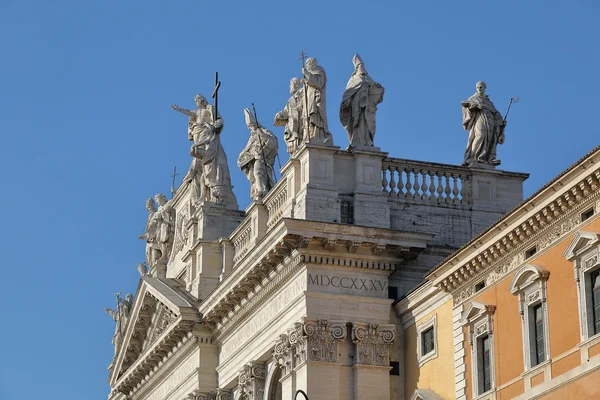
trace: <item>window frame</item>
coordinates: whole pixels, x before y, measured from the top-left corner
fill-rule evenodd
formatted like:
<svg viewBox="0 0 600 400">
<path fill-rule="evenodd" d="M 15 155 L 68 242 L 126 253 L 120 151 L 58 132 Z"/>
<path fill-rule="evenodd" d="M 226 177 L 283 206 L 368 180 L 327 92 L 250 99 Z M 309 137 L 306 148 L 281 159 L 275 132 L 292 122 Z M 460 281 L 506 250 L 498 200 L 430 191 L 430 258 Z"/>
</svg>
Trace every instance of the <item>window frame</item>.
<svg viewBox="0 0 600 400">
<path fill-rule="evenodd" d="M 594 326 L 594 313 L 592 301 L 593 301 L 591 282 L 593 274 L 600 270 L 600 233 L 587 231 L 579 231 L 574 238 L 569 246 L 564 253 L 564 257 L 569 261 L 573 262 L 574 276 L 577 285 L 578 305 L 580 320 L 580 336 L 581 342 L 585 342 L 595 338 L 600 338 L 600 331 L 595 333 Z"/>
<path fill-rule="evenodd" d="M 509 290 L 513 295 L 518 296 L 518 310 L 521 316 L 522 326 L 522 335 L 524 362 L 524 371 L 526 372 L 539 366 L 549 360 L 550 352 L 549 327 L 548 319 L 547 296 L 547 280 L 549 277 L 549 272 L 543 267 L 529 264 L 525 264 L 516 272 L 511 281 L 509 286 Z M 543 346 L 544 360 L 537 360 L 538 353 L 536 350 L 537 343 L 536 328 L 533 312 L 538 305 L 542 314 Z"/>
<path fill-rule="evenodd" d="M 432 317 L 421 323 L 417 327 L 417 347 L 418 363 L 419 367 L 420 367 L 430 360 L 435 359 L 438 355 L 437 327 L 437 314 L 434 314 Z M 430 329 L 433 329 L 433 350 L 425 354 L 423 354 L 424 347 L 423 336 L 424 333 Z"/>
<path fill-rule="evenodd" d="M 471 350 L 471 361 L 472 391 L 474 399 L 481 399 L 486 398 L 496 391 L 495 372 L 495 352 L 493 322 L 493 315 L 496 309 L 496 305 L 489 305 L 476 302 L 471 302 L 464 311 L 460 321 L 460 325 L 467 328 L 467 333 Z M 489 340 L 490 385 L 488 390 L 480 390 L 480 371 L 481 367 L 479 357 L 482 344 L 486 336 Z"/>
</svg>

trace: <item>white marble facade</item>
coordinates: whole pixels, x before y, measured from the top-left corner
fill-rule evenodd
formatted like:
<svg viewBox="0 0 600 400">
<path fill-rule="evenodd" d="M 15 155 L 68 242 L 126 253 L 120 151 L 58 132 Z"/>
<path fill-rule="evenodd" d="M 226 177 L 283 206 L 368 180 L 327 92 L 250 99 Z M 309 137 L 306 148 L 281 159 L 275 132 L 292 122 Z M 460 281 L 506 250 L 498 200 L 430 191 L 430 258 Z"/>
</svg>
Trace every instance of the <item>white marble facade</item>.
<svg viewBox="0 0 600 400">
<path fill-rule="evenodd" d="M 267 400 L 291 400 L 298 389 L 305 391 L 311 400 L 350 399 L 396 400 L 401 394 L 397 377 L 390 377 L 391 362 L 399 362 L 398 326 L 391 308 L 393 301 L 418 283 L 426 271 L 521 201 L 523 174 L 389 158 L 386 153 L 368 150 L 347 152 L 331 145 L 303 144 L 282 168 L 282 178 L 261 201 L 254 201 L 245 212 L 214 203 L 190 201 L 191 183 L 184 183 L 169 204 L 173 214 L 173 245 L 164 276 L 152 270 L 141 278 L 118 352 L 109 368 L 110 400 L 258 399 Z"/>
</svg>

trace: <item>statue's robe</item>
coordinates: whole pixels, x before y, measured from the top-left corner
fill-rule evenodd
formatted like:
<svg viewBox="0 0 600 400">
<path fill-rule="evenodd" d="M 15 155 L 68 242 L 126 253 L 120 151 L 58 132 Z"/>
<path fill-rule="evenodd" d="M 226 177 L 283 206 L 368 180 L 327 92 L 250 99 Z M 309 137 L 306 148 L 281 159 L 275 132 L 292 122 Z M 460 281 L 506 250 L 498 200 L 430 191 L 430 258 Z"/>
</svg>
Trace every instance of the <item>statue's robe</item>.
<svg viewBox="0 0 600 400">
<path fill-rule="evenodd" d="M 333 139 L 329 131 L 326 112 L 326 84 L 327 80 L 325 70 L 320 66 L 317 65 L 307 69 L 305 89 L 307 98 L 307 106 L 309 118 L 309 140 L 333 145 Z M 306 119 L 305 114 L 302 119 Z"/>
<path fill-rule="evenodd" d="M 276 115 L 275 119 L 274 126 L 284 126 L 284 141 L 286 142 L 287 152 L 291 154 L 296 151 L 303 139 L 303 127 L 302 125 L 304 109 L 304 88 L 300 88 L 289 98 L 284 109 Z"/>
<path fill-rule="evenodd" d="M 373 146 L 375 130 L 376 130 L 376 118 L 377 105 L 383 101 L 384 90 L 381 85 L 377 85 L 369 75 L 356 72 L 349 80 L 345 89 L 340 107 L 340 120 L 345 129 L 347 130 L 350 143 L 350 147 L 365 146 Z"/>
<path fill-rule="evenodd" d="M 504 139 L 503 124 L 503 118 L 487 95 L 481 95 L 476 93 L 465 102 L 462 103 L 462 108 L 463 126 L 465 130 L 470 130 L 467 146 L 465 152 L 463 165 L 470 165 L 476 162 L 496 164 L 496 147 L 498 143 L 503 143 Z"/>
<path fill-rule="evenodd" d="M 237 162 L 238 167 L 246 174 L 251 184 L 251 198 L 256 199 L 265 195 L 273 187 L 275 183 L 273 179 L 273 167 L 278 150 L 278 143 L 277 139 L 273 133 L 262 127 L 253 130 L 246 146 L 239 155 Z"/>
</svg>

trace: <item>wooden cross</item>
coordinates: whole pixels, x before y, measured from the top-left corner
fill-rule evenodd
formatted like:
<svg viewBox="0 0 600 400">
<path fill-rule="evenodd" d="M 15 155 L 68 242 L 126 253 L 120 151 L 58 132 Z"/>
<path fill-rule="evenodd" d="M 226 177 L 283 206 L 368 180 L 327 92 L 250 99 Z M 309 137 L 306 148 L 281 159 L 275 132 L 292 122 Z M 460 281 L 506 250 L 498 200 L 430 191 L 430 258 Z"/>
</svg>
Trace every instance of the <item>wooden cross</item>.
<svg viewBox="0 0 600 400">
<path fill-rule="evenodd" d="M 216 115 L 214 116 L 215 122 L 218 118 L 218 91 L 221 85 L 221 83 L 218 78 L 218 72 L 216 72 L 215 75 L 215 86 L 212 94 L 212 98 L 215 99 L 215 113 Z"/>
<path fill-rule="evenodd" d="M 175 178 L 178 174 L 176 170 L 176 166 L 175 165 L 173 172 L 172 176 L 171 174 L 172 180 L 171 191 L 172 197 L 172 199 L 176 192 L 175 187 Z"/>
</svg>

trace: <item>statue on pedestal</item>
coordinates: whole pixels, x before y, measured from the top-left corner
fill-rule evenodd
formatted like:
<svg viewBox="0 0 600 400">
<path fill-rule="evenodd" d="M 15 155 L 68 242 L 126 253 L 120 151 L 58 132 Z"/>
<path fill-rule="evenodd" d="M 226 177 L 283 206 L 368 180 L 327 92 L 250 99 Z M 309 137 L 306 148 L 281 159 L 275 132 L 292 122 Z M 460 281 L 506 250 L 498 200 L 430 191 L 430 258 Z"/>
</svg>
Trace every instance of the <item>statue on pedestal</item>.
<svg viewBox="0 0 600 400">
<path fill-rule="evenodd" d="M 325 71 L 317 62 L 316 58 L 308 58 L 302 71 L 303 76 L 304 90 L 306 97 L 304 107 L 307 107 L 302 114 L 304 122 L 303 129 L 309 131 L 304 133 L 303 137 L 305 142 L 329 145 L 333 145 L 333 138 L 328 128 L 326 112 L 326 87 L 327 79 Z M 308 123 L 305 122 L 308 117 Z"/>
<path fill-rule="evenodd" d="M 237 209 L 237 202 L 232 191 L 230 176 L 226 156 L 219 138 L 223 128 L 223 120 L 217 113 L 214 106 L 208 104 L 205 97 L 199 94 L 195 98 L 197 110 L 186 110 L 172 104 L 173 109 L 189 116 L 188 129 L 188 138 L 194 142 L 190 151 L 194 159 L 189 171 L 184 180 L 191 182 L 192 198 L 194 205 L 207 201 L 232 207 Z"/>
<path fill-rule="evenodd" d="M 500 160 L 496 158 L 496 150 L 497 144 L 504 144 L 504 131 L 506 122 L 485 93 L 486 85 L 482 80 L 476 83 L 476 93 L 467 100 L 462 102 L 462 112 L 463 126 L 465 130 L 470 130 L 467 146 L 465 152 L 463 165 L 468 166 L 473 166 L 479 164 L 487 164 L 495 166 L 501 164 Z"/>
<path fill-rule="evenodd" d="M 112 319 L 116 322 L 115 331 L 112 341 L 114 347 L 115 357 L 118 352 L 121 345 L 127 324 L 127 320 L 130 314 L 133 303 L 133 294 L 127 294 L 125 299 L 120 298 L 120 293 L 116 293 L 117 307 L 116 311 L 105 307 L 104 311 L 110 315 Z"/>
<path fill-rule="evenodd" d="M 151 269 L 158 261 L 166 265 L 173 240 L 173 224 L 172 211 L 167 199 L 162 193 L 155 196 L 156 203 L 152 198 L 147 199 L 146 203 L 146 207 L 149 213 L 148 220 L 145 233 L 138 238 L 146 241 L 146 263 Z M 158 202 L 158 209 L 155 207 Z"/>
<path fill-rule="evenodd" d="M 381 85 L 373 80 L 366 71 L 364 63 L 358 54 L 355 54 L 352 61 L 355 69 L 345 89 L 340 107 L 340 120 L 342 124 L 347 131 L 350 144 L 348 150 L 358 147 L 373 147 L 376 124 L 376 118 L 377 105 L 383 101 L 384 89 Z"/>
<path fill-rule="evenodd" d="M 286 151 L 291 154 L 295 152 L 303 141 L 303 118 L 302 114 L 304 109 L 305 100 L 304 99 L 304 91 L 299 78 L 294 77 L 290 81 L 290 92 L 291 96 L 288 100 L 284 109 L 275 115 L 274 126 L 285 126 L 284 131 L 284 138 L 287 147 Z"/>
<path fill-rule="evenodd" d="M 273 177 L 273 167 L 278 150 L 278 144 L 277 139 L 273 133 L 260 125 L 253 114 L 246 108 L 244 111 L 246 124 L 251 134 L 248 142 L 246 146 L 239 155 L 237 162 L 238 167 L 245 173 L 251 184 L 251 198 L 254 200 L 261 200 L 275 184 Z"/>
<path fill-rule="evenodd" d="M 160 257 L 156 255 L 157 250 L 157 222 L 154 216 L 156 212 L 156 204 L 152 198 L 148 198 L 146 201 L 146 208 L 148 212 L 148 218 L 147 223 L 145 229 L 145 233 L 139 236 L 139 239 L 146 241 L 146 261 L 147 265 L 151 268 L 158 259 Z"/>
</svg>

